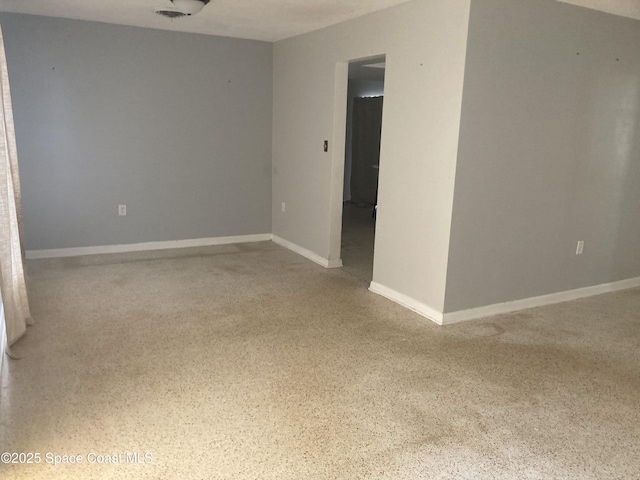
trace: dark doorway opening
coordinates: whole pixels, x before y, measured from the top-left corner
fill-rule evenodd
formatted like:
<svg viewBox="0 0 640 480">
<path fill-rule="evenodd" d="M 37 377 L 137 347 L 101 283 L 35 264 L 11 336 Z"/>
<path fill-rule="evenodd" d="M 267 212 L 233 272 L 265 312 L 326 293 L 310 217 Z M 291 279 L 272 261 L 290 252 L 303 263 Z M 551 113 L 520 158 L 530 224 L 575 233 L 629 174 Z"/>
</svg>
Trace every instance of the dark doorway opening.
<svg viewBox="0 0 640 480">
<path fill-rule="evenodd" d="M 349 63 L 349 74 L 345 152 L 345 164 L 342 224 L 341 255 L 344 270 L 368 283 L 372 279 L 378 180 L 384 88 L 385 56 Z"/>
</svg>

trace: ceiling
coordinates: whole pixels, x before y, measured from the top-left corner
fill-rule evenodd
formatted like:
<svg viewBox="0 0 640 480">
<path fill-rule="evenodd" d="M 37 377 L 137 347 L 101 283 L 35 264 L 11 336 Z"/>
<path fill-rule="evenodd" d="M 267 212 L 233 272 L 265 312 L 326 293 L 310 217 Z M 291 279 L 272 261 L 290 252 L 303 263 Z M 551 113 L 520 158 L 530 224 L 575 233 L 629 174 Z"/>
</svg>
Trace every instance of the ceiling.
<svg viewBox="0 0 640 480">
<path fill-rule="evenodd" d="M 172 9 L 171 0 L 0 0 L 0 11 L 77 19 L 160 29 L 261 40 L 271 42 L 301 34 L 403 3 L 409 0 L 213 0 L 199 13 L 193 16 L 171 19 L 155 14 L 156 9 Z"/>
<path fill-rule="evenodd" d="M 199 14 L 189 17 L 171 19 L 155 14 L 156 9 L 172 9 L 171 0 L 0 0 L 0 11 L 77 19 L 152 28 L 268 41 L 272 42 L 311 31 L 403 3 L 409 0 L 212 0 Z M 563 2 L 633 18 L 640 19 L 640 0 L 557 0 Z"/>
<path fill-rule="evenodd" d="M 386 65 L 386 58 L 383 54 L 383 56 L 374 57 L 359 61 L 354 61 L 349 63 L 349 69 L 348 76 L 350 80 L 365 80 L 384 81 Z"/>
<path fill-rule="evenodd" d="M 640 0 L 557 0 L 562 2 L 584 7 L 602 11 L 613 14 L 632 18 L 636 19 L 640 19 Z"/>
</svg>

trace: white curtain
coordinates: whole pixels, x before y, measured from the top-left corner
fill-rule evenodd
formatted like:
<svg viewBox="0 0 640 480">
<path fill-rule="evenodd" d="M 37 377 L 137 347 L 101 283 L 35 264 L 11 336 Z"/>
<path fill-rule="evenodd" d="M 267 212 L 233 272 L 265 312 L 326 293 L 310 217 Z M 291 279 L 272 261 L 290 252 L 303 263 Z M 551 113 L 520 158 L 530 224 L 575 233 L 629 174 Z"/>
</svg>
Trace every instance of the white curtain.
<svg viewBox="0 0 640 480">
<path fill-rule="evenodd" d="M 0 109 L 0 290 L 1 304 L 4 309 L 4 314 L 6 333 L 6 351 L 11 355 L 10 346 L 25 333 L 27 325 L 33 323 L 29 309 L 23 264 L 22 231 L 21 199 L 15 133 L 4 44 L 1 27 L 0 29 L 0 94 L 1 98 Z"/>
</svg>

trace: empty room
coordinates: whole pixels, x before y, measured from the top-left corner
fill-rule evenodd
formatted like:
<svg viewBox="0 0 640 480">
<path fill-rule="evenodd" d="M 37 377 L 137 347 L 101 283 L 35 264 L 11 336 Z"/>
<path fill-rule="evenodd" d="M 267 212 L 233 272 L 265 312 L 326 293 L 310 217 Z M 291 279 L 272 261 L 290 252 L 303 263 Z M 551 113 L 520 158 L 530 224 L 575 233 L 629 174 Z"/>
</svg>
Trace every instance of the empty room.
<svg viewBox="0 0 640 480">
<path fill-rule="evenodd" d="M 1 141 L 0 145 L 0 478 L 5 479 L 407 479 L 637 479 L 640 471 L 640 85 L 640 5 L 628 0 L 0 0 Z M 365 104 L 376 106 L 370 134 L 352 118 L 364 118 Z"/>
</svg>

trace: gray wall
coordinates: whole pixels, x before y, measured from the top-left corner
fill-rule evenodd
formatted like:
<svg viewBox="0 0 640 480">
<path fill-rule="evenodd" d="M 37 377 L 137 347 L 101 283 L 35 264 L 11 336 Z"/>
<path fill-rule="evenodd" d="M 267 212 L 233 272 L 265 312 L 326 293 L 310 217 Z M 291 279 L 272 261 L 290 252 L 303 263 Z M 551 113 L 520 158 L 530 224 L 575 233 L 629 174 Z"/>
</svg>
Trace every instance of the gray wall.
<svg viewBox="0 0 640 480">
<path fill-rule="evenodd" d="M 268 43 L 42 17 L 1 14 L 0 20 L 4 33 L 13 100 L 22 182 L 26 249 L 41 249 L 103 245 L 264 233 L 271 232 L 272 45 Z M 117 204 L 127 204 L 128 216 L 117 217 Z"/>
<path fill-rule="evenodd" d="M 340 258 L 341 218 L 343 195 L 348 62 L 386 55 L 384 115 L 382 129 L 373 282 L 376 289 L 423 312 L 443 312 L 462 96 L 470 0 L 442 1 L 416 0 L 307 34 L 276 42 L 274 46 L 273 189 L 273 233 L 333 264 Z M 330 139 L 329 153 L 322 152 L 324 139 Z M 281 211 L 281 202 L 286 202 L 286 212 Z"/>
<path fill-rule="evenodd" d="M 460 137 L 445 304 L 445 313 L 454 311 L 584 287 L 640 276 L 640 59 L 640 22 L 547 0 L 474 0 L 471 8 Z M 575 256 L 577 241 L 585 240 L 584 255 Z"/>
</svg>

